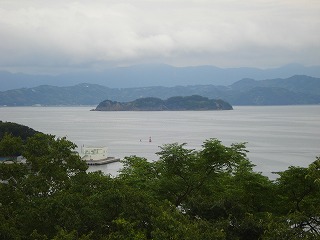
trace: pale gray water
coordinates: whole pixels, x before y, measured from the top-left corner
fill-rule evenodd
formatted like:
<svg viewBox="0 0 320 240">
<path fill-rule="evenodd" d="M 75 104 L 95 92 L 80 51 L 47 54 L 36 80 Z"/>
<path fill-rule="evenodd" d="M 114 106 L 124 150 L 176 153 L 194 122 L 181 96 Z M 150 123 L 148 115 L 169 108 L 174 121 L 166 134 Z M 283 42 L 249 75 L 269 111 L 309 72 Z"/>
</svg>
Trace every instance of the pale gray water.
<svg viewBox="0 0 320 240">
<path fill-rule="evenodd" d="M 120 157 L 134 155 L 145 157 L 151 161 L 157 159 L 156 153 L 161 145 L 174 142 L 183 143 L 188 143 L 188 147 L 199 149 L 204 140 L 211 138 L 217 138 L 227 145 L 236 142 L 248 142 L 247 148 L 250 152 L 247 157 L 256 165 L 255 170 L 273 178 L 271 172 L 285 170 L 289 165 L 306 166 L 316 159 L 314 158 L 320 155 L 320 105 L 313 106 L 281 106 L 249 107 L 237 107 L 232 111 L 192 111 L 170 112 L 100 112 L 88 111 L 93 107 L 0 107 L 0 120 L 19 123 L 43 132 L 53 134 L 61 137 L 65 136 L 79 146 L 83 144 L 88 145 L 107 146 L 111 156 Z M 119 163 L 90 168 L 93 170 L 100 169 L 105 172 L 115 174 L 120 167 Z M 147 141 L 152 136 L 152 142 Z"/>
</svg>

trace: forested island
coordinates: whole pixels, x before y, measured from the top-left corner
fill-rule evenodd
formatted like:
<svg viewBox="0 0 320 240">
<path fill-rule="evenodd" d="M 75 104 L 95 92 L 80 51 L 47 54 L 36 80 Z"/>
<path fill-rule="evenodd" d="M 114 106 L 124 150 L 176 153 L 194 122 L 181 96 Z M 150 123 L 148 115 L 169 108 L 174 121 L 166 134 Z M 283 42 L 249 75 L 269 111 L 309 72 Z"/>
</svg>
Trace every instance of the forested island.
<svg viewBox="0 0 320 240">
<path fill-rule="evenodd" d="M 94 111 L 177 111 L 200 110 L 233 110 L 232 106 L 228 103 L 222 100 L 209 99 L 198 95 L 193 95 L 184 97 L 180 96 L 172 97 L 165 100 L 158 98 L 150 97 L 144 98 L 140 98 L 130 102 L 121 102 L 106 100 L 100 103 L 99 104 Z"/>
<path fill-rule="evenodd" d="M 25 141 L 20 141 L 22 137 L 12 134 L 11 126 L 16 129 L 16 125 L 8 124 L 0 140 L 0 149 L 11 146 L 5 154 L 15 155 L 18 151 L 26 158 L 26 162 L 0 163 L 0 239 L 8 240 L 15 239 L 89 240 L 154 239 L 193 240 L 197 239 L 230 240 L 319 239 L 320 233 L 320 157 L 306 167 L 292 166 L 282 172 L 278 172 L 278 178 L 273 181 L 253 170 L 253 165 L 247 157 L 245 144 L 241 143 L 225 146 L 217 139 L 209 139 L 204 141 L 202 148 L 197 150 L 188 148 L 186 143 L 169 143 L 160 147 L 158 161 L 153 161 L 137 156 L 129 156 L 122 159 L 123 166 L 118 176 L 112 177 L 99 171 L 87 172 L 88 167 L 75 151 L 76 145 L 66 139 L 40 133 L 31 134 Z"/>
</svg>

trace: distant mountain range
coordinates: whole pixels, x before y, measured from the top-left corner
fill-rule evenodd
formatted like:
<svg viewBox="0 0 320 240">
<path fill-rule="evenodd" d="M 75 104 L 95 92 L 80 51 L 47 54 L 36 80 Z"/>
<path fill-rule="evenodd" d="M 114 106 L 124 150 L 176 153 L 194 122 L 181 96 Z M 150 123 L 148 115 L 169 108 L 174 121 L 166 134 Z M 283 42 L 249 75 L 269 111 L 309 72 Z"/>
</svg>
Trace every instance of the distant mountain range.
<svg viewBox="0 0 320 240">
<path fill-rule="evenodd" d="M 86 71 L 55 75 L 36 75 L 20 73 L 13 73 L 0 71 L 0 91 L 10 90 L 11 89 L 35 87 L 41 85 L 64 86 L 71 86 L 85 82 L 107 86 L 111 88 L 127 88 L 140 87 L 161 86 L 168 87 L 194 85 L 218 85 L 227 86 L 243 78 L 250 78 L 258 80 L 278 78 L 287 78 L 294 75 L 306 75 L 316 77 L 320 77 L 320 66 L 307 67 L 297 64 L 291 64 L 277 68 L 264 69 L 252 68 L 220 68 L 212 66 L 176 67 L 168 65 L 138 65 L 126 67 L 109 68 L 103 71 Z"/>
<path fill-rule="evenodd" d="M 305 104 L 320 104 L 320 78 L 318 78 L 302 75 L 297 75 L 284 79 L 280 78 L 267 80 L 263 80 L 243 79 L 228 86 L 204 85 L 174 86 L 176 87 L 147 87 L 125 88 L 111 88 L 95 84 L 82 83 L 74 86 L 64 87 L 60 87 L 45 85 L 32 88 L 22 88 L 0 92 L 0 106 L 24 106 L 41 105 L 45 106 L 60 105 L 96 105 L 105 100 L 124 102 L 132 101 L 138 98 L 153 97 L 162 99 L 166 99 L 175 96 L 185 96 L 198 95 L 212 99 L 221 99 L 233 105 L 282 105 Z"/>
</svg>

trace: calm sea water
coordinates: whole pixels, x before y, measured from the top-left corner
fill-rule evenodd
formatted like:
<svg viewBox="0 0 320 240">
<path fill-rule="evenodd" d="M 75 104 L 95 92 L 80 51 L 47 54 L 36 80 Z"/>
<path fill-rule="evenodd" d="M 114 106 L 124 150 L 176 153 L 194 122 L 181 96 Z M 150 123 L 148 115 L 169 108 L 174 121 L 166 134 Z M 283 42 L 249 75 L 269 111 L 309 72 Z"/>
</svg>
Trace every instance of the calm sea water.
<svg viewBox="0 0 320 240">
<path fill-rule="evenodd" d="M 277 177 L 270 172 L 286 170 L 289 165 L 306 166 L 315 160 L 315 156 L 320 156 L 320 105 L 314 106 L 292 106 L 236 107 L 231 111 L 196 111 L 166 112 L 102 112 L 88 111 L 94 107 L 0 107 L 0 120 L 14 122 L 25 125 L 40 131 L 62 137 L 66 136 L 70 140 L 76 143 L 79 147 L 83 145 L 107 146 L 109 150 L 109 155 L 122 158 L 126 156 L 134 155 L 145 157 L 150 161 L 158 159 L 156 153 L 163 144 L 176 142 L 181 143 L 187 143 L 189 148 L 199 149 L 205 139 L 216 138 L 226 145 L 238 142 L 247 142 L 248 157 L 256 165 L 255 170 L 261 172 L 271 178 Z M 109 165 L 90 167 L 90 170 L 101 170 L 107 173 L 115 174 L 121 166 L 119 162 Z M 148 142 L 150 136 L 153 142 Z"/>
</svg>

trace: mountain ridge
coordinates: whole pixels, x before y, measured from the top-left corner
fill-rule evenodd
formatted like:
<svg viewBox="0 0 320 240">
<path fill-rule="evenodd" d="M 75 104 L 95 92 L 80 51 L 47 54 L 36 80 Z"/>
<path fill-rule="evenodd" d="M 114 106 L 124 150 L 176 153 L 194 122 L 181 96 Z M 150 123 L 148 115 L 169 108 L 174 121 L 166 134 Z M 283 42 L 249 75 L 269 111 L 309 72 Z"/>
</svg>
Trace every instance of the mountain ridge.
<svg viewBox="0 0 320 240">
<path fill-rule="evenodd" d="M 232 105 L 280 105 L 303 104 L 320 104 L 320 78 L 316 78 L 302 75 L 298 75 L 283 79 L 279 78 L 266 80 L 242 79 L 228 86 L 204 85 L 197 85 L 166 87 L 162 86 L 154 87 L 128 88 L 111 88 L 95 84 L 83 83 L 74 86 L 62 87 L 43 85 L 32 88 L 24 88 L 0 92 L 0 106 L 24 106 L 41 105 L 45 106 L 62 105 L 67 105 L 71 106 L 78 105 L 95 105 L 107 99 L 122 102 L 132 101 L 138 98 L 153 97 L 164 99 L 175 96 L 183 96 L 200 95 L 212 99 L 221 99 L 228 102 Z"/>
<path fill-rule="evenodd" d="M 70 72 L 62 74 L 52 75 L 39 74 L 11 73 L 7 71 L 0 71 L 0 91 L 10 90 L 20 88 L 29 88 L 41 85 L 72 86 L 80 83 L 87 82 L 90 78 L 90 83 L 102 85 L 112 88 L 125 88 L 159 86 L 172 87 L 182 85 L 219 85 L 228 86 L 242 78 L 250 78 L 258 80 L 281 78 L 285 78 L 298 74 L 307 75 L 315 77 L 320 77 L 320 66 L 315 66 L 307 67 L 297 64 L 289 64 L 281 67 L 275 68 L 262 69 L 249 67 L 229 68 L 221 68 L 209 65 L 180 67 L 176 67 L 164 64 L 154 65 L 136 65 L 125 67 L 110 68 L 102 71 L 92 71 Z"/>
</svg>

